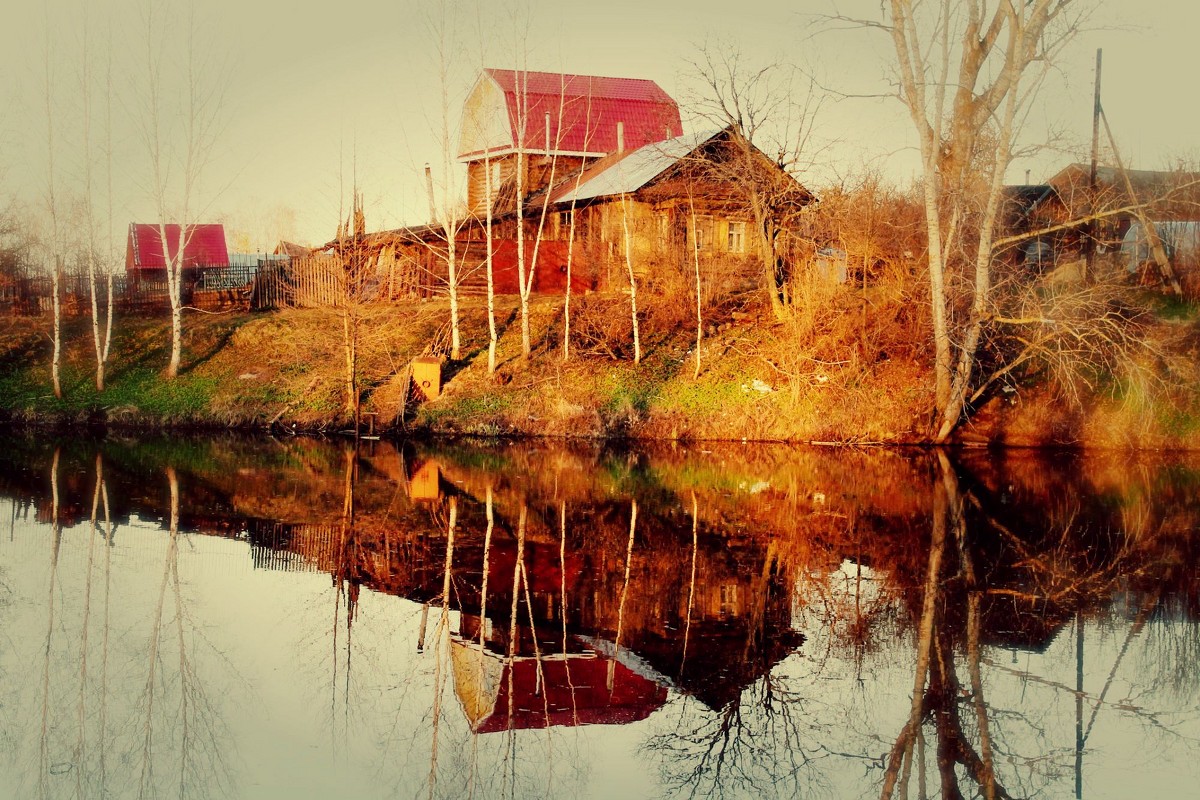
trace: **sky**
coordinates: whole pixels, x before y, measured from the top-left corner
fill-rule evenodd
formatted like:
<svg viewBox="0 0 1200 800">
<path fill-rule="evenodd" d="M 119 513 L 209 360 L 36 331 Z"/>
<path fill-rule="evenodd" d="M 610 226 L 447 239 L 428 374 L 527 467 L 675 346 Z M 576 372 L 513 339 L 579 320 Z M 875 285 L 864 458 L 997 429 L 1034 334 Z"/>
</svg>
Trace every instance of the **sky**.
<svg viewBox="0 0 1200 800">
<path fill-rule="evenodd" d="M 365 0 L 270 2 L 263 0 L 211 0 L 194 4 L 138 0 L 47 0 L 0 11 L 0 208 L 12 200 L 27 219 L 45 220 L 48 194 L 47 72 L 55 132 L 55 196 L 61 219 L 74 219 L 84 181 L 80 79 L 85 29 L 96 76 L 103 73 L 111 50 L 113 67 L 113 238 L 121 251 L 128 222 L 153 222 L 157 215 L 144 128 L 148 66 L 146 11 L 153 6 L 165 106 L 180 96 L 187 31 L 194 31 L 202 86 L 219 90 L 211 115 L 216 136 L 192 206 L 198 221 L 225 222 L 233 250 L 271 249 L 280 237 L 313 245 L 332 239 L 355 184 L 363 194 L 368 229 L 384 229 L 426 220 L 423 166 L 429 162 L 439 183 L 457 192 L 464 170 L 456 161 L 446 171 L 440 135 L 443 105 L 451 128 L 481 65 L 511 67 L 653 79 L 684 106 L 685 130 L 694 130 L 686 103 L 696 82 L 691 62 L 704 42 L 740 48 L 749 63 L 789 63 L 801 68 L 822 100 L 814 120 L 811 163 L 799 178 L 816 189 L 873 169 L 902 184 L 918 173 L 911 121 L 891 92 L 891 41 L 881 32 L 830 24 L 830 13 L 878 20 L 880 0 L 743 0 L 735 5 L 705 0 L 450 2 L 446 37 L 436 35 L 439 4 L 428 0 Z M 1200 107 L 1184 101 L 1200 16 L 1200 4 L 1178 0 L 1145 0 L 1137 4 L 1096 1 L 1088 25 L 1062 54 L 1031 109 L 1025 141 L 1054 143 L 1013 162 L 1009 182 L 1041 181 L 1089 152 L 1095 49 L 1103 47 L 1103 103 L 1127 166 L 1154 169 L 1196 159 L 1200 132 Z M 93 143 L 101 139 L 105 91 L 96 91 L 93 102 Z M 449 55 L 444 85 L 439 70 L 438 41 Z M 103 182 L 104 160 L 93 156 L 95 181 Z"/>
</svg>

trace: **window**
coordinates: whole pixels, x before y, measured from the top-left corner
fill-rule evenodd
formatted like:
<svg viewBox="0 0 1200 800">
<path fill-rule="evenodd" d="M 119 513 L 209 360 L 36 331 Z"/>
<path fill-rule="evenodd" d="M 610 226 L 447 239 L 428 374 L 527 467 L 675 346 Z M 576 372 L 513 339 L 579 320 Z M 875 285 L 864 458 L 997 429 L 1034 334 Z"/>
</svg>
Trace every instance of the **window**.
<svg viewBox="0 0 1200 800">
<path fill-rule="evenodd" d="M 720 607 L 720 614 L 722 618 L 739 615 L 740 607 L 738 600 L 738 584 L 723 584 L 719 587 Z"/>
<path fill-rule="evenodd" d="M 730 221 L 728 224 L 728 251 L 735 253 L 743 253 L 745 250 L 745 223 L 738 221 Z"/>
<path fill-rule="evenodd" d="M 695 245 L 696 249 L 702 251 L 711 249 L 713 244 L 713 219 L 705 217 L 697 217 L 695 220 Z"/>
</svg>

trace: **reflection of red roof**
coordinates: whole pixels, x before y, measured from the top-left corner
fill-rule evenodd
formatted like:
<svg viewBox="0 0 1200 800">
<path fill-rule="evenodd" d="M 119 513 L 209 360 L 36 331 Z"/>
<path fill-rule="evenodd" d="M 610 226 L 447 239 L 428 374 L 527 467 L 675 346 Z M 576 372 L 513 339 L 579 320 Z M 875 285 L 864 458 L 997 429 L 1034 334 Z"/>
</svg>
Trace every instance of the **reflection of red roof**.
<svg viewBox="0 0 1200 800">
<path fill-rule="evenodd" d="M 499 680 L 499 690 L 492 713 L 473 727 L 476 733 L 487 733 L 518 729 L 537 729 L 555 726 L 571 726 L 593 724 L 625 724 L 645 719 L 666 702 L 667 690 L 633 672 L 618 662 L 600 657 L 541 661 L 542 682 L 538 682 L 538 659 L 529 658 L 518 660 L 506 666 Z M 513 709 L 509 716 L 509 686 L 511 678 Z M 612 670 L 612 689 L 608 689 L 608 674 Z"/>
<path fill-rule="evenodd" d="M 229 258 L 223 226 L 219 224 L 198 224 L 188 226 L 188 234 L 185 238 L 184 267 L 229 267 Z M 165 269 L 166 265 L 158 224 L 145 224 L 131 223 L 127 246 L 126 269 Z M 172 259 L 178 254 L 181 225 L 168 223 L 165 227 L 168 246 Z"/>
<path fill-rule="evenodd" d="M 505 96 L 514 144 L 518 139 L 518 121 L 522 110 L 526 121 L 523 147 L 536 150 L 544 149 L 546 139 L 545 118 L 549 113 L 551 149 L 566 152 L 608 153 L 617 151 L 617 122 L 623 123 L 624 148 L 628 150 L 681 135 L 682 127 L 678 106 L 670 96 L 652 80 L 587 76 L 540 72 L 487 69 L 486 73 L 496 82 Z"/>
</svg>

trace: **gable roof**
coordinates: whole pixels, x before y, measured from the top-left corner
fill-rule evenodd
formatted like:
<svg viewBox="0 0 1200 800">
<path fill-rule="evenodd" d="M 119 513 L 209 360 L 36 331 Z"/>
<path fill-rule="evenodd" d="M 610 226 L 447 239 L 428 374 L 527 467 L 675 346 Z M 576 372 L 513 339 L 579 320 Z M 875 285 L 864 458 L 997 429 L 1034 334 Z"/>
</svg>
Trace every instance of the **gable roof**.
<svg viewBox="0 0 1200 800">
<path fill-rule="evenodd" d="M 196 224 L 188 226 L 188 234 L 185 238 L 183 267 L 229 267 L 229 257 L 223 224 Z M 130 223 L 127 245 L 126 269 L 166 269 L 159 224 Z M 178 254 L 181 228 L 179 224 L 166 224 L 165 229 L 169 251 L 172 257 Z"/>
<path fill-rule="evenodd" d="M 583 171 L 576 182 L 575 175 L 551 191 L 550 203 L 582 201 L 634 192 L 646 185 L 720 132 L 711 130 L 677 137 L 666 141 L 650 143 L 635 150 L 608 156 Z"/>
<path fill-rule="evenodd" d="M 572 176 L 551 189 L 549 201 L 553 203 L 581 202 L 635 192 L 645 187 L 708 144 L 724 137 L 738 136 L 729 128 L 691 133 L 661 142 L 651 143 L 631 152 L 615 154 L 602 159 L 584 170 L 578 178 Z M 763 163 L 768 164 L 787 180 L 791 182 L 810 200 L 812 195 L 791 175 L 763 156 Z"/>
<path fill-rule="evenodd" d="M 486 81 L 502 95 L 507 120 L 503 146 L 493 145 L 483 149 L 469 150 L 465 143 L 461 157 L 469 159 L 486 151 L 503 152 L 518 147 L 532 151 L 601 155 L 616 152 L 618 148 L 617 124 L 622 123 L 624 149 L 630 150 L 677 136 L 683 131 L 678 104 L 652 80 L 487 68 L 472 92 L 472 97 L 480 94 Z"/>
<path fill-rule="evenodd" d="M 1200 184 L 1200 173 L 1185 171 L 1163 171 L 1127 169 L 1126 173 L 1138 201 L 1147 202 L 1164 199 L 1187 200 L 1194 201 Z M 1088 193 L 1090 180 L 1090 167 L 1082 163 L 1072 163 L 1050 178 L 1048 182 L 1065 200 L 1071 195 Z M 1097 182 L 1099 191 L 1118 195 L 1123 202 L 1129 202 L 1124 176 L 1117 168 L 1106 166 L 1097 166 Z"/>
</svg>

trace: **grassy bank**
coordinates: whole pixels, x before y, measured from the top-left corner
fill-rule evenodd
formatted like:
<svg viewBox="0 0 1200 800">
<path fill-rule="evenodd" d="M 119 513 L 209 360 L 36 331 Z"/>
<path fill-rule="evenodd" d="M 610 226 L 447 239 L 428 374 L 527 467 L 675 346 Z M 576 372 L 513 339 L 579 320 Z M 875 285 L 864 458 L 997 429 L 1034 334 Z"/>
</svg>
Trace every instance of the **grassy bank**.
<svg viewBox="0 0 1200 800">
<path fill-rule="evenodd" d="M 695 376 L 695 328 L 651 317 L 643 328 L 643 360 L 634 367 L 620 328 L 624 307 L 620 298 L 590 298 L 577 304 L 572 359 L 562 361 L 561 300 L 545 298 L 535 301 L 532 317 L 533 358 L 520 358 L 520 321 L 513 301 L 502 301 L 498 373 L 487 374 L 486 312 L 480 301 L 467 302 L 463 310 L 464 358 L 445 364 L 445 391 L 436 401 L 418 404 L 405 400 L 403 375 L 412 357 L 446 350 L 448 330 L 444 303 L 421 303 L 365 309 L 359 351 L 359 374 L 364 407 L 385 431 L 480 435 L 529 435 L 907 443 L 925 442 L 932 400 L 925 347 L 920 343 L 856 346 L 828 355 L 788 343 L 805 332 L 750 311 L 715 321 L 706 334 L 699 377 Z M 337 431 L 349 426 L 345 400 L 342 319 L 336 311 L 315 309 L 258 314 L 190 314 L 185 320 L 183 371 L 174 382 L 162 380 L 169 344 L 167 319 L 118 318 L 105 391 L 96 392 L 89 319 L 70 320 L 66 327 L 62 401 L 49 391 L 49 318 L 11 318 L 0 321 L 0 409 L 16 423 L 160 427 L 231 427 Z M 1020 445 L 1050 444 L 1200 448 L 1200 401 L 1194 374 L 1190 385 L 1157 386 L 1098 383 L 1080 403 L 1067 403 L 1046 388 L 1031 383 L 994 394 L 961 430 L 962 440 Z M 1193 310 L 1160 321 L 1162 347 L 1195 349 L 1200 335 Z"/>
</svg>

